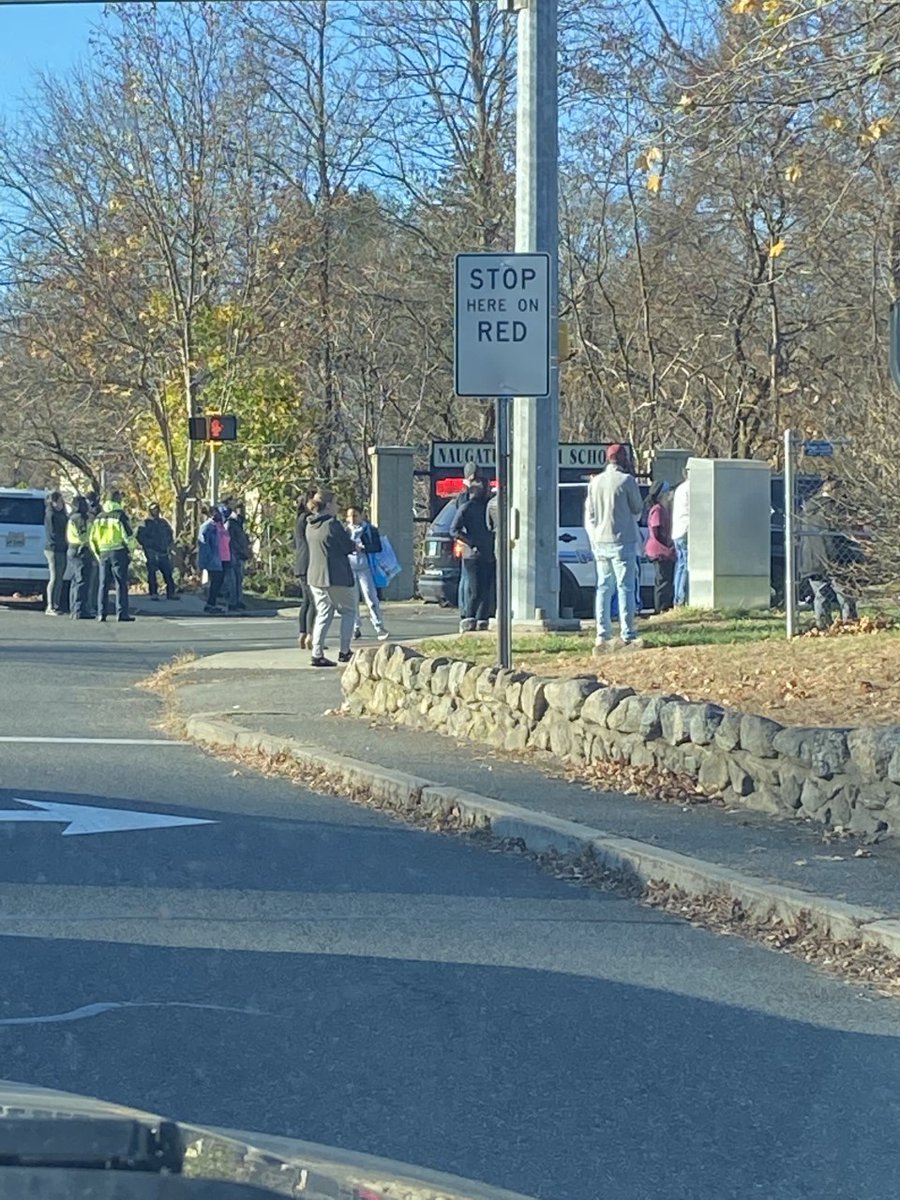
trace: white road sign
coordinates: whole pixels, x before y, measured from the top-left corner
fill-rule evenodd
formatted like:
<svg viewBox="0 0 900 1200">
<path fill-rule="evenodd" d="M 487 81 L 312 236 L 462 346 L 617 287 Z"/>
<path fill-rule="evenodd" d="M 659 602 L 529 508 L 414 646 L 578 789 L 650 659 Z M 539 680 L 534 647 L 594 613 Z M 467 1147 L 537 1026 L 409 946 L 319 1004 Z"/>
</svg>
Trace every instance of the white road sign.
<svg viewBox="0 0 900 1200">
<path fill-rule="evenodd" d="M 455 362 L 455 393 L 460 396 L 489 397 L 547 397 L 550 393 L 550 256 L 542 253 L 465 253 L 455 256 L 455 313 L 454 336 Z"/>
</svg>

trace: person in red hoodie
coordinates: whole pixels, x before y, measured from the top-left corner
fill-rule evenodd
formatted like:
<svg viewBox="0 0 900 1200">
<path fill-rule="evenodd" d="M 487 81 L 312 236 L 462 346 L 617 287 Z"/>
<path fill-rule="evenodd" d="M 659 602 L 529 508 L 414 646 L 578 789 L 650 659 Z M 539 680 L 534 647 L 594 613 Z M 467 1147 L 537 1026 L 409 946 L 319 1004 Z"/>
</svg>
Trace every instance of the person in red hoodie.
<svg viewBox="0 0 900 1200">
<path fill-rule="evenodd" d="M 654 484 L 648 497 L 648 538 L 645 548 L 645 556 L 655 565 L 654 605 L 656 613 L 666 612 L 674 606 L 674 578 L 676 551 L 671 532 L 671 516 L 668 500 L 672 487 L 662 479 Z"/>
</svg>

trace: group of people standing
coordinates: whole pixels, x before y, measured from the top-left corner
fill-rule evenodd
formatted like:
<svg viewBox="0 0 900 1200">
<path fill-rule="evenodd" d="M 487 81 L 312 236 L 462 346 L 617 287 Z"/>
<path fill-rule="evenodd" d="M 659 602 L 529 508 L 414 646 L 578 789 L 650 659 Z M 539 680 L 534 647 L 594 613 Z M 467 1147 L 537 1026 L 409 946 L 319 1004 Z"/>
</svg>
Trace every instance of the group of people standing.
<svg viewBox="0 0 900 1200">
<path fill-rule="evenodd" d="M 612 634 L 612 612 L 614 596 L 618 604 L 621 643 L 627 647 L 641 644 L 635 627 L 638 605 L 640 560 L 644 556 L 655 565 L 654 608 L 657 614 L 687 602 L 688 489 L 685 481 L 673 489 L 666 480 L 654 483 L 645 502 L 636 478 L 630 468 L 626 448 L 619 444 L 612 444 L 606 450 L 606 469 L 590 480 L 585 509 L 585 524 L 597 567 L 595 654 L 615 646 Z M 647 510 L 647 539 L 644 545 L 639 523 Z"/>
<path fill-rule="evenodd" d="M 159 581 L 161 577 L 167 601 L 178 597 L 172 562 L 174 535 L 171 524 L 162 516 L 158 503 L 150 503 L 146 516 L 135 531 L 123 505 L 122 493 L 114 489 L 102 504 L 95 493 L 74 496 L 70 512 L 60 491 L 52 491 L 47 498 L 45 516 L 45 553 L 50 571 L 46 612 L 51 615 L 69 614 L 73 619 L 108 620 L 110 588 L 114 588 L 116 620 L 126 623 L 135 620 L 129 611 L 129 575 L 135 548 L 140 545 L 146 560 L 149 600 L 160 601 Z M 238 611 L 246 609 L 243 597 L 244 567 L 252 558 L 252 546 L 245 528 L 245 506 L 229 497 L 223 503 L 210 506 L 199 532 L 199 568 L 208 572 L 205 612 Z"/>
<path fill-rule="evenodd" d="M 128 584 L 130 564 L 134 548 L 149 525 L 160 519 L 158 506 L 151 506 L 151 514 L 141 527 L 136 538 L 122 502 L 122 494 L 114 489 L 103 503 L 96 494 L 74 496 L 70 512 L 60 491 L 51 492 L 46 501 L 45 524 L 45 549 L 50 575 L 47 594 L 47 614 L 55 616 L 67 614 L 74 619 L 94 619 L 105 623 L 109 614 L 109 590 L 114 586 L 116 619 L 120 622 L 132 622 L 134 618 L 129 611 Z M 151 515 L 156 508 L 156 518 Z"/>
<path fill-rule="evenodd" d="M 246 511 L 244 503 L 229 496 L 223 502 L 208 506 L 198 534 L 198 568 L 207 575 L 207 592 L 204 613 L 243 612 L 247 607 L 242 594 L 246 567 L 252 558 L 252 545 L 245 528 Z"/>
<path fill-rule="evenodd" d="M 584 520 L 597 564 L 596 622 L 597 626 L 596 652 L 612 647 L 611 610 L 613 594 L 618 594 L 621 641 L 627 645 L 636 644 L 634 579 L 642 544 L 638 523 L 645 506 L 636 479 L 628 469 L 623 447 L 612 445 L 607 452 L 607 468 L 590 481 Z M 836 607 L 844 624 L 858 620 L 858 605 L 853 593 L 859 564 L 866 558 L 859 540 L 845 531 L 853 524 L 844 502 L 844 486 L 838 478 L 828 478 L 803 504 L 798 517 L 799 536 L 798 571 L 799 595 L 811 597 L 817 627 L 823 631 L 830 627 Z M 642 553 L 655 567 L 654 606 L 656 614 L 687 604 L 689 593 L 688 552 L 690 516 L 688 479 L 673 488 L 665 480 L 654 483 L 646 500 L 648 536 Z"/>
<path fill-rule="evenodd" d="M 352 640 L 361 637 L 360 598 L 365 602 L 375 634 L 381 642 L 390 636 L 385 626 L 378 591 L 387 581 L 380 573 L 378 558 L 383 552 L 382 536 L 358 506 L 347 509 L 345 523 L 339 519 L 337 501 L 333 492 L 323 489 L 309 489 L 299 503 L 294 532 L 295 572 L 300 592 L 299 630 L 298 643 L 301 649 L 310 649 L 313 667 L 333 667 L 338 664 L 325 656 L 327 634 L 336 613 L 340 615 L 339 662 L 350 661 Z"/>
</svg>

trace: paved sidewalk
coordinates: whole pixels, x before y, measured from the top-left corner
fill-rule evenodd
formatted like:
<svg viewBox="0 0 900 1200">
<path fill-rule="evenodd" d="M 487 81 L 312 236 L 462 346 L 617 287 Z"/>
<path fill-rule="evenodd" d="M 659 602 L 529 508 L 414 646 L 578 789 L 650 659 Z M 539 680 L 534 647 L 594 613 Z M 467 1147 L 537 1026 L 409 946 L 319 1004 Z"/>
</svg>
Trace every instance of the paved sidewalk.
<svg viewBox="0 0 900 1200">
<path fill-rule="evenodd" d="M 205 600 L 202 591 L 187 591 L 180 593 L 172 600 L 167 600 L 163 592 L 156 601 L 143 589 L 129 591 L 129 601 L 130 611 L 136 615 L 177 618 L 197 616 L 209 618 L 209 614 L 204 614 Z M 244 617 L 275 616 L 282 612 L 286 613 L 291 610 L 279 607 L 277 602 L 250 595 L 245 595 L 246 609 L 239 612 L 222 614 L 220 618 L 224 621 L 238 620 Z"/>
<path fill-rule="evenodd" d="M 723 810 L 707 806 L 683 806 L 613 793 L 599 793 L 534 766 L 508 758 L 475 743 L 336 714 L 342 700 L 338 672 L 311 669 L 306 653 L 291 649 L 219 653 L 189 665 L 181 675 L 176 696 L 184 714 L 219 714 L 239 728 L 295 740 L 301 745 L 509 803 L 530 811 L 583 824 L 617 837 L 622 837 L 839 901 L 870 907 L 892 917 L 900 915 L 900 846 L 889 842 L 870 847 L 871 857 L 854 858 L 855 841 L 825 841 L 820 825 L 781 821 L 742 810 Z"/>
</svg>

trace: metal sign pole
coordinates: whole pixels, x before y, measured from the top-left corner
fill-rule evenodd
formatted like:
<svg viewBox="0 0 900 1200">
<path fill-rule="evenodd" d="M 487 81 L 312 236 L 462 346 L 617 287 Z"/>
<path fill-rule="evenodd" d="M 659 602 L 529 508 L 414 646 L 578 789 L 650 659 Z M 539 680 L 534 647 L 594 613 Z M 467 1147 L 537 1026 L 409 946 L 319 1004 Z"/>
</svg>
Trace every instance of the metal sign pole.
<svg viewBox="0 0 900 1200">
<path fill-rule="evenodd" d="M 795 444 L 793 431 L 789 429 L 784 432 L 784 535 L 786 636 L 789 640 L 797 634 L 797 601 L 796 558 L 797 542 L 795 522 L 796 510 L 795 455 Z"/>
<path fill-rule="evenodd" d="M 217 456 L 217 444 L 214 442 L 209 443 L 210 459 L 209 481 L 211 502 L 215 505 L 218 501 L 218 479 Z"/>
<path fill-rule="evenodd" d="M 495 544 L 495 553 L 497 568 L 497 603 L 496 612 L 499 665 L 503 668 L 511 667 L 511 625 L 510 518 L 509 462 L 510 454 L 510 410 L 511 402 L 509 396 L 498 396 L 495 403 L 496 459 L 498 492 L 497 501 L 497 524 Z"/>
<path fill-rule="evenodd" d="M 896 387 L 900 388 L 900 301 L 896 300 L 890 305 L 889 324 L 889 366 L 892 379 Z"/>
</svg>

